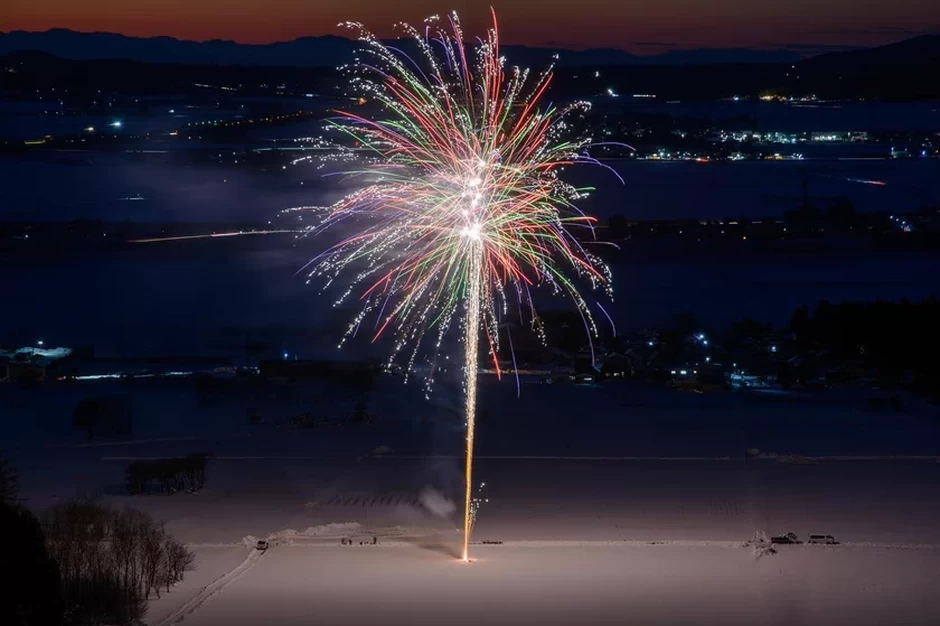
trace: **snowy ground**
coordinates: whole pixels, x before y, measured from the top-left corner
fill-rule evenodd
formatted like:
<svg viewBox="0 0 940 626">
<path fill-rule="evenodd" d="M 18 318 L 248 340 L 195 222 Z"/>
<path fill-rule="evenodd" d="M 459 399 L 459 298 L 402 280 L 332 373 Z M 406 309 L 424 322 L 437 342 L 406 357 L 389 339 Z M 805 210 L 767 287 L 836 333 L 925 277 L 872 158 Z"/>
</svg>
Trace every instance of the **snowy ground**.
<svg viewBox="0 0 940 626">
<path fill-rule="evenodd" d="M 428 486 L 450 501 L 459 499 L 462 482 L 460 399 L 445 388 L 427 403 L 416 388 L 384 381 L 368 400 L 377 423 L 359 428 L 304 430 L 277 429 L 272 422 L 308 410 L 321 415 L 351 410 L 354 396 L 308 385 L 264 398 L 197 395 L 188 381 L 139 381 L 25 389 L 0 387 L 5 432 L 0 449 L 19 466 L 27 504 L 37 509 L 75 494 L 96 494 L 115 505 L 146 509 L 196 551 L 198 568 L 168 594 L 151 602 L 148 623 L 262 624 L 460 623 L 483 620 L 499 623 L 642 623 L 791 624 L 936 624 L 940 619 L 940 548 L 940 420 L 936 409 L 911 400 L 905 413 L 873 411 L 862 392 L 810 396 L 765 394 L 700 396 L 622 386 L 566 387 L 523 385 L 521 401 L 512 382 L 484 382 L 476 482 L 487 482 L 474 540 L 505 543 L 473 546 L 474 564 L 457 563 L 459 512 L 435 517 L 422 503 L 421 493 Z M 182 454 L 211 451 L 207 488 L 197 494 L 128 497 L 123 487 L 123 470 L 130 459 Z M 90 442 L 70 428 L 71 412 L 82 397 L 126 391 L 135 403 L 134 439 Z M 744 543 L 758 533 L 828 533 L 843 542 L 840 546 L 785 546 L 777 554 L 758 558 Z M 744 461 L 748 446 L 797 457 Z M 257 538 L 269 538 L 273 547 L 262 555 L 247 548 Z M 248 408 L 259 409 L 270 423 L 249 426 Z M 383 458 L 371 453 L 382 444 L 392 451 Z"/>
<path fill-rule="evenodd" d="M 755 625 L 769 624 L 935 624 L 940 611 L 940 600 L 935 592 L 940 581 L 940 556 L 933 552 L 840 547 L 796 546 L 760 560 L 742 547 L 649 545 L 584 545 L 572 547 L 539 546 L 477 546 L 477 561 L 468 565 L 418 547 L 275 547 L 262 556 L 250 571 L 203 604 L 185 623 L 199 625 L 316 624 L 691 624 Z"/>
<path fill-rule="evenodd" d="M 170 593 L 162 593 L 159 598 L 152 597 L 149 602 L 149 608 L 145 619 L 151 624 L 173 623 L 176 617 L 189 614 L 186 609 L 195 610 L 199 600 L 207 596 L 207 592 L 220 588 L 222 583 L 234 577 L 232 575 L 252 553 L 245 546 L 224 546 L 210 547 L 196 546 L 191 548 L 196 557 L 196 569 L 186 573 L 184 580 L 170 589 Z"/>
</svg>

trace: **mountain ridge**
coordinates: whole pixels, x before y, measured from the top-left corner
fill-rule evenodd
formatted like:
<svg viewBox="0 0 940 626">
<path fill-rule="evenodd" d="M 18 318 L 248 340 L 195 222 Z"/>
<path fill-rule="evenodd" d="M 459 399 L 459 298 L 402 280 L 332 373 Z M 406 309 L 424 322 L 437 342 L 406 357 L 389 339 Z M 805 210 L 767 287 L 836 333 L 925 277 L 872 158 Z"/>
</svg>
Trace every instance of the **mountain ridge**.
<svg viewBox="0 0 940 626">
<path fill-rule="evenodd" d="M 63 58 L 77 60 L 97 60 L 120 59 L 151 63 L 274 66 L 332 66 L 347 63 L 361 46 L 357 41 L 334 35 L 310 36 L 266 44 L 247 44 L 225 39 L 199 41 L 180 39 L 171 36 L 137 37 L 101 31 L 85 32 L 61 28 L 55 28 L 44 31 L 17 30 L 0 33 L 0 54 L 28 51 L 46 52 Z M 513 63 L 521 65 L 544 65 L 557 53 L 559 66 L 686 65 L 724 63 L 774 63 L 798 61 L 806 57 L 798 52 L 784 48 L 769 50 L 742 48 L 718 48 L 669 51 L 653 55 L 636 55 L 624 50 L 609 48 L 593 48 L 574 50 L 556 47 L 539 47 L 508 45 L 503 47 Z"/>
</svg>

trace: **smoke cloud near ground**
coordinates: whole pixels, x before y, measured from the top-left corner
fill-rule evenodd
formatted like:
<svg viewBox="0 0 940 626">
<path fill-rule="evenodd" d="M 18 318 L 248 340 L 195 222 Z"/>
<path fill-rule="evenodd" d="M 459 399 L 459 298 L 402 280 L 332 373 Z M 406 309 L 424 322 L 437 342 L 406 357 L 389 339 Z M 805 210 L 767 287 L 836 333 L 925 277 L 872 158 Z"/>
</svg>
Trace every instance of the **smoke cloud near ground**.
<svg viewBox="0 0 940 626">
<path fill-rule="evenodd" d="M 456 511 L 456 506 L 455 502 L 449 499 L 432 487 L 426 486 L 421 492 L 419 498 L 422 505 L 432 514 L 437 517 L 444 518 L 448 517 Z"/>
</svg>

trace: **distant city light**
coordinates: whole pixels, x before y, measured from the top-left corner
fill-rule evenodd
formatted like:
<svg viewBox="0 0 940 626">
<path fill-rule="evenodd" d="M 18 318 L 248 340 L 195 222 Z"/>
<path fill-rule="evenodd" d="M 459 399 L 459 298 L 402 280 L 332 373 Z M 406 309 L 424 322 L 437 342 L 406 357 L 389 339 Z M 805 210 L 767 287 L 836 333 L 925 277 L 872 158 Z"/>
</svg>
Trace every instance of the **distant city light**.
<svg viewBox="0 0 940 626">
<path fill-rule="evenodd" d="M 777 347 L 775 346 L 771 346 L 770 350 L 775 353 L 776 351 L 777 353 Z"/>
<path fill-rule="evenodd" d="M 680 375 L 687 375 L 687 370 L 680 370 Z"/>
<path fill-rule="evenodd" d="M 89 132 L 90 133 L 95 131 L 95 129 L 93 126 L 89 126 L 84 129 L 85 132 Z"/>
<path fill-rule="evenodd" d="M 111 123 L 110 126 L 115 128 L 119 128 L 122 126 L 122 122 L 120 120 L 116 120 Z"/>
<path fill-rule="evenodd" d="M 44 341 L 40 339 L 40 340 L 37 341 L 38 346 L 41 347 L 44 345 Z"/>
<path fill-rule="evenodd" d="M 706 357 L 705 359 L 706 363 L 710 363 L 710 357 Z"/>
</svg>

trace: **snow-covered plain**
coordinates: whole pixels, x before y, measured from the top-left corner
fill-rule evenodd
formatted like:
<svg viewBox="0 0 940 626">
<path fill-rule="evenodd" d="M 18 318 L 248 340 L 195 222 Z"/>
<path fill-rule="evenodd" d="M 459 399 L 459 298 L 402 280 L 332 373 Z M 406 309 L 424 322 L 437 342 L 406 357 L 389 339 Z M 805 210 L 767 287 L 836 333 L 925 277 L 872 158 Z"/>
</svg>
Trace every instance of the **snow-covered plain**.
<svg viewBox="0 0 940 626">
<path fill-rule="evenodd" d="M 288 385 L 262 397 L 238 392 L 198 393 L 190 380 L 83 383 L 28 389 L 0 386 L 4 433 L 0 449 L 19 466 L 27 505 L 38 509 L 75 494 L 97 494 L 112 504 L 146 509 L 195 550 L 198 568 L 170 593 L 151 601 L 148 623 L 237 624 L 492 623 L 925 624 L 940 624 L 940 535 L 940 414 L 912 397 L 905 412 L 875 411 L 860 390 L 809 396 L 782 394 L 689 395 L 631 386 L 559 387 L 523 383 L 520 400 L 512 381 L 483 382 L 476 482 L 486 482 L 474 540 L 503 543 L 472 546 L 473 564 L 457 562 L 459 513 L 436 517 L 421 503 L 423 489 L 457 501 L 462 487 L 460 395 L 445 384 L 426 402 L 419 387 L 384 378 L 368 398 L 373 425 L 294 431 L 274 424 L 302 412 L 334 415 L 351 411 L 358 396 L 333 385 Z M 123 470 L 130 459 L 195 453 L 212 452 L 206 489 L 196 494 L 128 496 L 123 487 Z M 134 439 L 87 441 L 84 433 L 70 429 L 72 411 L 82 397 L 128 392 L 134 403 Z M 833 533 L 841 546 L 782 546 L 777 554 L 760 557 L 745 543 L 757 533 Z M 745 460 L 748 447 L 791 457 Z M 264 555 L 249 548 L 259 537 L 273 545 Z M 247 415 L 257 409 L 267 423 L 249 426 Z"/>
<path fill-rule="evenodd" d="M 505 545 L 476 547 L 477 562 L 466 564 L 420 548 L 333 547 L 318 549 L 272 547 L 248 573 L 201 607 L 184 623 L 201 625 L 300 624 L 553 624 L 720 624 L 724 625 L 817 624 L 848 625 L 935 624 L 940 608 L 936 590 L 940 580 L 940 559 L 934 552 L 797 546 L 758 560 L 745 548 L 655 545 L 639 546 L 518 547 Z"/>
</svg>

